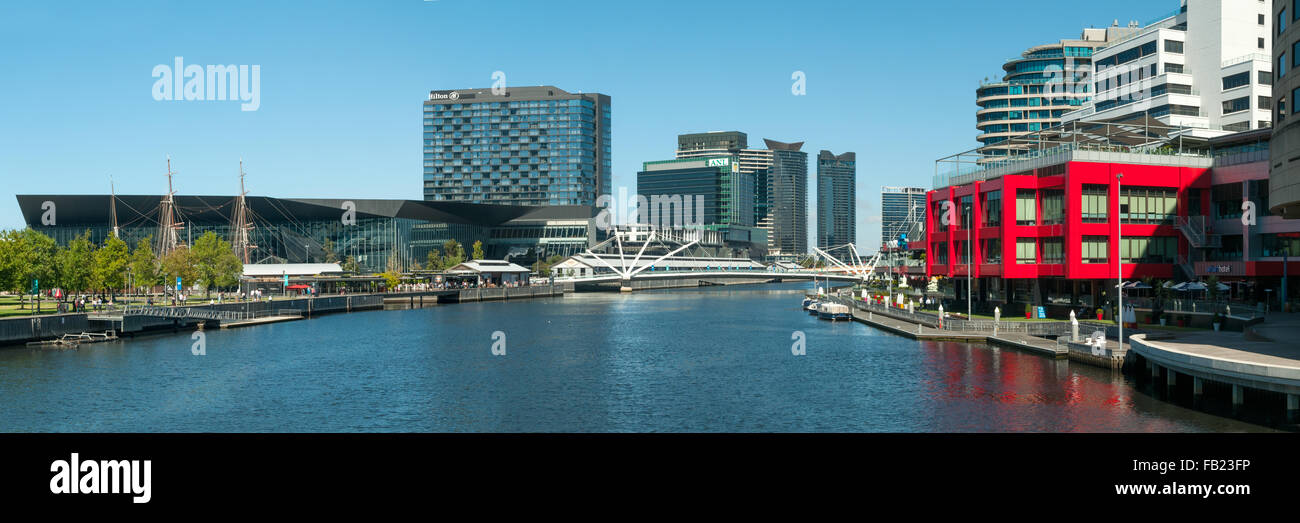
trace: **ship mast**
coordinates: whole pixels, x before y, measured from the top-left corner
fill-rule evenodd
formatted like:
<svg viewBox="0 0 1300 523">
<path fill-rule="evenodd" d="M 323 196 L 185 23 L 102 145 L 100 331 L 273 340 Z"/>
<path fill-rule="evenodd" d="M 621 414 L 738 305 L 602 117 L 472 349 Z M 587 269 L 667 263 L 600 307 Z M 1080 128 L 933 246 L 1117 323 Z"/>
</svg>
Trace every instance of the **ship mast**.
<svg viewBox="0 0 1300 523">
<path fill-rule="evenodd" d="M 118 221 L 117 217 L 115 204 L 116 200 L 115 191 L 115 185 L 110 175 L 110 188 L 111 192 L 110 205 L 110 220 L 114 239 L 115 238 L 120 238 Z"/>
<path fill-rule="evenodd" d="M 232 231 L 234 235 L 234 243 L 232 247 L 235 254 L 244 264 L 250 264 L 250 249 L 254 248 L 249 241 L 249 232 L 253 227 L 252 222 L 249 218 L 249 210 L 246 203 L 245 176 L 242 166 L 242 157 L 239 164 L 240 191 L 235 201 L 235 207 L 232 217 Z"/>
<path fill-rule="evenodd" d="M 159 207 L 159 213 L 156 254 L 161 259 L 175 250 L 178 244 L 177 229 L 183 226 L 176 216 L 172 178 L 175 173 L 171 170 L 170 159 L 168 155 L 167 163 L 168 192 L 163 198 Z"/>
</svg>

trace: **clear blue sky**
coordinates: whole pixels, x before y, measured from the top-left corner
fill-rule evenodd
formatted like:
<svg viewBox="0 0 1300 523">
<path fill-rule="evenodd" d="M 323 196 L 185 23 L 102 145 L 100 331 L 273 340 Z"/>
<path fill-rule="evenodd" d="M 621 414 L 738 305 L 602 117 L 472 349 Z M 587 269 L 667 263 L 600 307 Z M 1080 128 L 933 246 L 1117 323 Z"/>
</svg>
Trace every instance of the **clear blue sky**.
<svg viewBox="0 0 1300 523">
<path fill-rule="evenodd" d="M 888 185 L 929 186 L 935 158 L 974 147 L 974 90 L 981 79 L 999 74 L 1001 63 L 1029 46 L 1077 36 L 1082 28 L 1136 19 L 1144 22 L 1178 7 L 1178 0 L 1103 0 L 1067 6 L 1045 1 L 1005 0 L 993 8 L 984 2 L 748 1 L 565 2 L 452 0 L 281 2 L 41 2 L 6 5 L 0 33 L 0 229 L 24 225 L 13 195 L 107 193 L 111 174 L 120 194 L 161 194 L 165 189 L 165 155 L 171 155 L 181 194 L 235 194 L 237 161 L 244 158 L 251 194 L 282 197 L 421 198 L 421 105 L 429 90 L 491 86 L 493 71 L 505 71 L 508 85 L 547 85 L 612 95 L 614 183 L 633 191 L 640 162 L 672 158 L 677 133 L 741 129 L 759 147 L 763 138 L 804 142 L 811 160 L 820 149 L 858 153 L 858 243 L 873 251 L 879 239 L 879 186 Z M 171 64 L 178 55 L 188 64 L 240 64 L 261 66 L 261 109 L 242 113 L 237 102 L 171 102 L 152 99 L 154 65 Z M 791 95 L 792 72 L 806 73 L 806 96 Z"/>
</svg>

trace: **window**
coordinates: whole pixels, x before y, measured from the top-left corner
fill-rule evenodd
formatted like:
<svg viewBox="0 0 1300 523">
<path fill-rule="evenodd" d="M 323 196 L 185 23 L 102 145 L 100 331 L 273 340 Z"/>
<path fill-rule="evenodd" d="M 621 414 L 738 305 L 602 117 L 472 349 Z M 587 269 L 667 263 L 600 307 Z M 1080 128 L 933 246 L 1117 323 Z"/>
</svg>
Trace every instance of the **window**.
<svg viewBox="0 0 1300 523">
<path fill-rule="evenodd" d="M 1280 257 L 1284 255 L 1291 257 L 1295 257 L 1300 254 L 1300 237 L 1283 237 L 1276 233 L 1260 234 L 1262 246 L 1262 257 Z"/>
<path fill-rule="evenodd" d="M 1241 182 L 1214 185 L 1211 190 L 1211 203 L 1214 220 L 1240 218 L 1242 214 L 1243 189 Z"/>
<path fill-rule="evenodd" d="M 1108 187 L 1104 185 L 1084 185 L 1082 192 L 1081 217 L 1083 223 L 1104 223 L 1108 221 Z"/>
<path fill-rule="evenodd" d="M 1265 42 L 1264 38 L 1260 37 L 1258 40 L 1257 45 L 1259 49 L 1264 49 L 1265 47 Z"/>
<path fill-rule="evenodd" d="M 1108 257 L 1108 238 L 1105 236 L 1083 236 L 1081 253 L 1082 262 L 1088 264 L 1102 264 L 1107 263 Z"/>
<path fill-rule="evenodd" d="M 1222 102 L 1223 114 L 1225 115 L 1248 110 L 1250 109 L 1250 97 L 1242 97 Z"/>
<path fill-rule="evenodd" d="M 1287 98 L 1284 96 L 1277 101 L 1276 106 L 1276 110 L 1275 121 L 1280 122 L 1284 120 L 1286 116 L 1286 110 Z"/>
<path fill-rule="evenodd" d="M 1278 78 L 1282 78 L 1286 72 L 1286 52 L 1282 52 L 1278 54 L 1278 59 L 1276 75 Z"/>
<path fill-rule="evenodd" d="M 1261 14 L 1258 17 L 1258 25 L 1264 25 L 1265 23 L 1265 15 Z"/>
<path fill-rule="evenodd" d="M 1034 189 L 1018 189 L 1016 194 L 1017 216 L 1016 215 L 1017 225 L 1026 226 L 1037 225 L 1036 195 Z"/>
<path fill-rule="evenodd" d="M 1258 104 L 1257 108 L 1261 110 L 1272 110 L 1271 96 L 1258 96 Z"/>
<path fill-rule="evenodd" d="M 1177 201 L 1176 190 L 1171 188 L 1147 187 L 1130 187 L 1124 186 L 1119 200 L 1122 224 L 1142 224 L 1171 225 L 1177 213 Z"/>
<path fill-rule="evenodd" d="M 989 227 L 993 227 L 1000 226 L 1002 209 L 1001 204 L 1001 190 L 995 190 L 982 195 L 983 199 L 982 206 L 983 215 L 982 226 Z"/>
<path fill-rule="evenodd" d="M 1163 264 L 1174 263 L 1177 251 L 1177 239 L 1173 237 L 1123 237 L 1121 241 L 1121 258 L 1124 263 L 1140 263 Z"/>
<path fill-rule="evenodd" d="M 1041 240 L 1042 263 L 1047 264 L 1059 264 L 1064 263 L 1063 238 L 1045 238 Z"/>
<path fill-rule="evenodd" d="M 1184 73 L 1184 65 L 1175 63 L 1165 63 L 1165 73 Z"/>
<path fill-rule="evenodd" d="M 1000 239 L 988 239 L 982 240 L 981 245 L 983 257 L 983 263 L 990 264 L 1000 264 L 1002 261 L 1002 254 L 1001 250 Z"/>
<path fill-rule="evenodd" d="M 1286 17 L 1287 12 L 1284 7 L 1279 13 L 1277 18 L 1277 34 L 1281 35 L 1286 28 L 1287 16 Z"/>
<path fill-rule="evenodd" d="M 1018 238 L 1016 246 L 1017 248 L 1017 264 L 1037 264 L 1036 249 L 1036 240 L 1032 238 Z"/>
<path fill-rule="evenodd" d="M 1183 54 L 1184 50 L 1184 42 L 1180 41 L 1172 40 L 1165 40 L 1164 44 L 1165 46 L 1165 51 L 1170 53 Z"/>
<path fill-rule="evenodd" d="M 1258 83 L 1261 85 L 1273 85 L 1273 76 L 1271 71 L 1258 71 Z"/>
<path fill-rule="evenodd" d="M 1042 225 L 1052 225 L 1064 223 L 1064 190 L 1044 190 L 1042 193 Z"/>
<path fill-rule="evenodd" d="M 1243 72 L 1222 78 L 1223 90 L 1228 90 L 1239 87 L 1250 85 L 1250 71 Z"/>
<path fill-rule="evenodd" d="M 934 265 L 948 265 L 948 246 L 947 242 L 939 242 L 935 244 L 934 261 Z"/>
</svg>

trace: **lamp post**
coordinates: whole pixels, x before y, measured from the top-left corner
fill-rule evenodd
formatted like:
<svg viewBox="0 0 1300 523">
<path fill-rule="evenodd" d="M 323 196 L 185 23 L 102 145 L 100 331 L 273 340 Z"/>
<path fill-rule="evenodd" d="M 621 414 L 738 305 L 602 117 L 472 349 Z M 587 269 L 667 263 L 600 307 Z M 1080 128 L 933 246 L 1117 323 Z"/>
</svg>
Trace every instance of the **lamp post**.
<svg viewBox="0 0 1300 523">
<path fill-rule="evenodd" d="M 967 230 L 967 241 L 965 246 L 967 261 L 967 278 L 968 282 L 967 289 L 968 306 L 967 317 L 969 321 L 972 317 L 972 296 L 973 292 L 971 264 L 972 263 L 973 251 L 971 243 L 971 232 L 970 223 L 973 219 L 972 215 L 970 219 L 964 220 L 964 224 Z"/>
<path fill-rule="evenodd" d="M 1122 231 L 1121 227 L 1122 217 L 1122 209 L 1120 203 L 1121 188 L 1123 173 L 1119 173 L 1115 176 L 1117 180 L 1116 203 L 1117 212 L 1115 217 L 1116 221 L 1117 243 L 1117 298 L 1119 322 L 1118 323 L 1118 342 L 1120 347 L 1123 348 L 1123 326 L 1124 320 L 1123 297 L 1122 254 Z"/>
</svg>

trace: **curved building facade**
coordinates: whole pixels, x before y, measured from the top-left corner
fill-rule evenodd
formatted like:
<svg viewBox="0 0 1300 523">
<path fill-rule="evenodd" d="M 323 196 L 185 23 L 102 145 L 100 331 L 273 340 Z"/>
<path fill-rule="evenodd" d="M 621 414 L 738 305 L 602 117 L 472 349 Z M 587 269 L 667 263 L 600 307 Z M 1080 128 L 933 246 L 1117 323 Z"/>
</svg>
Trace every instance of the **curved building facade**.
<svg viewBox="0 0 1300 523">
<path fill-rule="evenodd" d="M 1295 116 L 1293 108 L 1300 93 L 1300 73 L 1295 72 L 1300 60 L 1300 30 L 1300 10 L 1295 2 L 1278 0 L 1273 2 L 1273 60 L 1276 76 L 1273 87 L 1273 112 L 1274 130 L 1270 146 L 1269 201 L 1270 213 L 1289 219 L 1300 218 L 1300 117 Z"/>
<path fill-rule="evenodd" d="M 1134 31 L 1134 25 L 1123 28 L 1117 26 L 1106 29 L 1085 29 L 1080 38 L 1032 47 L 1003 65 L 1004 76 L 1001 81 L 981 84 L 976 92 L 978 141 L 982 144 L 978 151 L 991 160 L 1006 155 L 1012 146 L 1004 143 L 1008 138 L 1042 130 L 1059 124 L 1063 113 L 1077 109 L 1090 99 L 1093 91 L 1090 80 L 1093 52 L 1105 46 L 1109 40 Z"/>
</svg>

